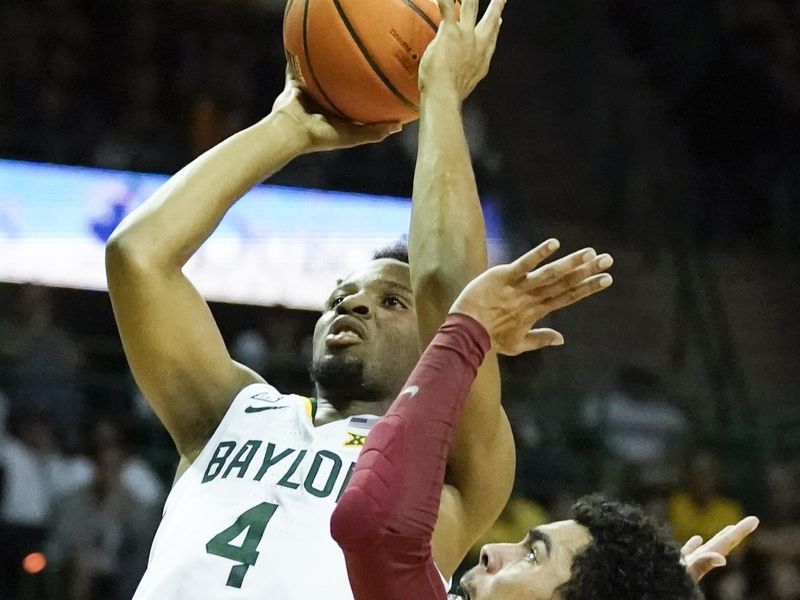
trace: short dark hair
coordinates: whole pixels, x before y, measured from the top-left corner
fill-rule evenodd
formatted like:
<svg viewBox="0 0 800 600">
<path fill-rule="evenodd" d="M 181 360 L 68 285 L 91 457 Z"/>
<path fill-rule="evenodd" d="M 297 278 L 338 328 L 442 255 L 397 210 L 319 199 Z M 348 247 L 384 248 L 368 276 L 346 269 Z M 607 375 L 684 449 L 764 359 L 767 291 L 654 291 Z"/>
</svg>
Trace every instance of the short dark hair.
<svg viewBox="0 0 800 600">
<path fill-rule="evenodd" d="M 373 260 L 381 259 L 385 258 L 394 259 L 407 264 L 409 263 L 409 250 L 406 242 L 399 239 L 398 241 L 390 245 L 375 251 L 373 255 Z"/>
<path fill-rule="evenodd" d="M 560 587 L 561 597 L 565 600 L 596 600 L 613 598 L 617 600 L 702 600 L 703 596 L 682 563 L 680 549 L 665 531 L 650 520 L 638 506 L 609 500 L 599 494 L 580 499 L 572 509 L 572 519 L 588 529 L 593 540 L 573 558 L 570 580 Z"/>
</svg>

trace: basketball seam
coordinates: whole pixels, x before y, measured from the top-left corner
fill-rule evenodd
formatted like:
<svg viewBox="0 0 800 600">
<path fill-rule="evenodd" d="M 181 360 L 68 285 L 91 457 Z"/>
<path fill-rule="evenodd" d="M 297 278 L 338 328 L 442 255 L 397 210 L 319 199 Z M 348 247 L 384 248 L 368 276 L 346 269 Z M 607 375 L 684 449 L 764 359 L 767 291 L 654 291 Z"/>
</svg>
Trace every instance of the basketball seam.
<svg viewBox="0 0 800 600">
<path fill-rule="evenodd" d="M 341 117 L 351 121 L 355 120 L 349 116 L 336 105 L 330 98 L 325 91 L 314 71 L 308 45 L 307 36 L 307 23 L 310 0 L 305 0 L 302 32 L 304 52 L 306 57 L 306 61 L 308 65 L 310 75 L 319 89 L 321 94 L 330 105 Z"/>
<path fill-rule="evenodd" d="M 348 18 L 341 5 L 339 0 L 332 0 L 335 6 L 343 23 L 350 33 L 351 37 L 374 72 L 386 86 L 402 103 L 415 112 L 419 110 L 418 106 L 404 96 L 384 74 L 375 60 L 369 53 Z"/>
<path fill-rule="evenodd" d="M 292 5 L 294 0 L 288 0 L 284 12 L 284 21 L 286 20 L 287 16 L 289 13 L 290 8 Z"/>
<path fill-rule="evenodd" d="M 421 17 L 432 29 L 434 33 L 438 31 L 438 27 L 430 17 L 420 8 L 411 0 L 403 0 L 405 4 Z"/>
</svg>

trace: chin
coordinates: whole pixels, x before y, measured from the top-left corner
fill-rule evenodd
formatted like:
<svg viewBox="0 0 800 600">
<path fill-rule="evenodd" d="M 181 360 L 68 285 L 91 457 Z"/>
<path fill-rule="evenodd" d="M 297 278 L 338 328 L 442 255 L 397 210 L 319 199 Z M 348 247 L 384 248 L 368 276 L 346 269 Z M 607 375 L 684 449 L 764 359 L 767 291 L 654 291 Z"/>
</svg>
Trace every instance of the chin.
<svg viewBox="0 0 800 600">
<path fill-rule="evenodd" d="M 343 377 L 351 377 L 357 369 L 363 372 L 364 364 L 362 359 L 349 347 L 326 349 L 321 355 L 314 358 L 310 369 L 312 373 L 340 370 Z"/>
<path fill-rule="evenodd" d="M 484 597 L 481 591 L 481 579 L 485 579 L 485 575 L 479 572 L 479 567 L 476 566 L 465 574 L 460 581 L 460 587 L 462 591 L 462 595 L 465 600 L 480 600 Z"/>
<path fill-rule="evenodd" d="M 312 381 L 316 384 L 321 395 L 328 400 L 334 400 L 338 399 L 345 400 L 363 399 L 367 393 L 364 382 L 364 364 L 361 359 L 346 352 L 338 352 L 334 354 L 328 354 L 315 358 L 309 370 Z"/>
</svg>

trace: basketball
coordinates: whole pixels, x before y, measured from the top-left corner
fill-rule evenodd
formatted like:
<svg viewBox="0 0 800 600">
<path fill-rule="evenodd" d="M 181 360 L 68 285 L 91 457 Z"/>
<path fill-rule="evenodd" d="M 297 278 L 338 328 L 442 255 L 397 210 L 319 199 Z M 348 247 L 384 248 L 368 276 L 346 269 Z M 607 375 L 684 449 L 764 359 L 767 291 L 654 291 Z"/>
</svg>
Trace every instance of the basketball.
<svg viewBox="0 0 800 600">
<path fill-rule="evenodd" d="M 283 26 L 284 43 L 289 68 L 302 87 L 327 113 L 360 123 L 397 122 L 405 123 L 417 119 L 419 106 L 418 69 L 425 48 L 435 37 L 441 17 L 436 0 L 289 0 L 285 12 Z"/>
</svg>

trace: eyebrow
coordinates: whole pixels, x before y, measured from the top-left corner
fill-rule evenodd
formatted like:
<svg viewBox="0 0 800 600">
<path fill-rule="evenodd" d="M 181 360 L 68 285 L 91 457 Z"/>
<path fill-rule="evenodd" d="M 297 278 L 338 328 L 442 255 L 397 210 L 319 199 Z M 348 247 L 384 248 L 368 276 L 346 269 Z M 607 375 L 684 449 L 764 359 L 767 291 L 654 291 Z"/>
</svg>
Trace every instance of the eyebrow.
<svg viewBox="0 0 800 600">
<path fill-rule="evenodd" d="M 413 296 L 413 292 L 412 288 L 400 282 L 388 280 L 378 280 L 377 283 L 384 288 L 394 288 L 402 291 Z M 347 289 L 354 289 L 358 286 L 353 282 L 344 282 L 343 280 L 339 280 L 336 286 L 332 292 L 333 293 Z"/>
<path fill-rule="evenodd" d="M 391 288 L 395 288 L 401 290 L 410 295 L 413 295 L 413 290 L 409 287 L 404 284 L 397 282 L 391 281 L 383 283 L 386 287 Z"/>
<path fill-rule="evenodd" d="M 391 289 L 397 289 L 413 297 L 413 290 L 408 286 L 399 282 L 393 281 L 380 281 L 380 283 L 384 288 Z M 345 282 L 341 279 L 337 281 L 337 285 L 328 296 L 328 301 L 335 293 L 357 288 L 356 284 L 352 282 Z"/>
<path fill-rule="evenodd" d="M 530 530 L 528 536 L 531 543 L 539 541 L 543 542 L 545 546 L 548 558 L 550 557 L 552 546 L 552 540 L 550 536 L 546 533 L 537 528 L 535 528 Z"/>
</svg>

